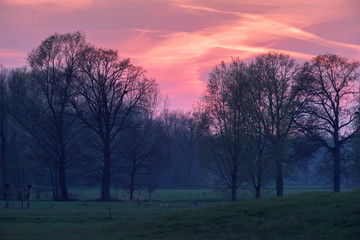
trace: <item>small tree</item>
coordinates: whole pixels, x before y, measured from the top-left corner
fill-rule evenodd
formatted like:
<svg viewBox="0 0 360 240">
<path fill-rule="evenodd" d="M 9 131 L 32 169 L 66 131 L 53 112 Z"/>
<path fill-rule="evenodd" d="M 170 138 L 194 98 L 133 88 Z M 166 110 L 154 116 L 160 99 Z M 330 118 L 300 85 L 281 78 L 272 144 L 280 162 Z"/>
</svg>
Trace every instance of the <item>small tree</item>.
<svg viewBox="0 0 360 240">
<path fill-rule="evenodd" d="M 154 177 L 152 171 L 165 165 L 166 161 L 166 155 L 165 148 L 168 138 L 164 131 L 161 121 L 150 119 L 140 119 L 137 123 L 135 127 L 124 132 L 125 139 L 121 147 L 121 156 L 123 160 L 123 168 L 128 170 L 126 172 L 130 177 L 130 200 L 133 200 L 133 195 L 135 183 L 135 179 L 137 175 L 148 175 L 149 184 L 150 190 L 153 186 L 153 179 L 149 177 Z"/>
</svg>

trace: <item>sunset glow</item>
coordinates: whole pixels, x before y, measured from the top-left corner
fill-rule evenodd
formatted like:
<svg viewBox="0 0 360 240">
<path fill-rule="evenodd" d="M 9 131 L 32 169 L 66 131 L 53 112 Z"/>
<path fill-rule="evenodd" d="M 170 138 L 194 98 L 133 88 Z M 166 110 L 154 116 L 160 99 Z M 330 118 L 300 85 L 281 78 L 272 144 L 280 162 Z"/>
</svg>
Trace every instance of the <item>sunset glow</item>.
<svg viewBox="0 0 360 240">
<path fill-rule="evenodd" d="M 5 0 L 0 2 L 0 63 L 8 67 L 18 67 L 26 64 L 26 55 L 44 39 L 54 32 L 64 33 L 82 30 L 87 34 L 87 41 L 99 46 L 118 49 L 121 57 L 130 57 L 133 63 L 143 66 L 147 71 L 149 76 L 155 78 L 160 86 L 162 94 L 168 96 L 171 108 L 178 108 L 189 110 L 202 93 L 209 71 L 222 60 L 229 61 L 233 56 L 247 59 L 269 51 L 281 51 L 301 60 L 307 60 L 319 54 L 334 53 L 350 59 L 360 59 L 360 2 L 356 0 L 321 0 L 317 1 L 303 0 L 290 1 L 282 0 L 258 1 L 243 0 L 239 1 L 231 0 L 162 0 L 110 0 L 106 1 L 94 0 L 67 1 L 62 0 Z"/>
</svg>

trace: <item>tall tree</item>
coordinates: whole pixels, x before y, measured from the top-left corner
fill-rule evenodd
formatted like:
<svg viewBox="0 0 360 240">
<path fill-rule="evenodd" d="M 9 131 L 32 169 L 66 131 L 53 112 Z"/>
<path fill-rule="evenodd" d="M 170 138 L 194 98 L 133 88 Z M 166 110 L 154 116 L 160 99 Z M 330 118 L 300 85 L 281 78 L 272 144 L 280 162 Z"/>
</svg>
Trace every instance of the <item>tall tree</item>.
<svg viewBox="0 0 360 240">
<path fill-rule="evenodd" d="M 309 104 L 301 119 L 300 123 L 305 133 L 312 139 L 317 141 L 331 153 L 333 160 L 333 188 L 334 192 L 340 192 L 341 174 L 341 152 L 346 143 L 358 132 L 359 128 L 356 124 L 359 115 L 358 114 L 359 105 L 358 100 L 359 96 L 358 83 L 359 72 L 356 71 L 359 67 L 359 62 L 355 61 L 350 61 L 337 55 L 331 54 L 320 55 L 312 59 L 311 61 L 304 64 L 300 77 L 309 82 L 307 92 L 309 100 Z"/>
<path fill-rule="evenodd" d="M 74 120 L 69 114 L 70 105 L 69 96 L 71 89 L 71 84 L 77 72 L 79 64 L 79 55 L 85 44 L 85 36 L 80 32 L 64 34 L 54 34 L 45 39 L 43 42 L 28 55 L 28 59 L 31 69 L 31 74 L 19 71 L 14 76 L 11 83 L 13 96 L 16 100 L 19 110 L 14 116 L 17 121 L 33 138 L 38 145 L 32 149 L 39 155 L 55 170 L 56 182 L 54 192 L 54 200 L 68 200 L 68 193 L 66 183 L 66 165 L 71 147 L 76 139 L 72 130 Z M 56 190 L 58 186 L 59 192 Z"/>
<path fill-rule="evenodd" d="M 241 166 L 245 157 L 245 139 L 248 105 L 246 95 L 248 84 L 246 71 L 247 65 L 238 59 L 234 59 L 230 65 L 227 65 L 223 62 L 215 67 L 209 76 L 209 80 L 205 91 L 201 99 L 200 106 L 200 111 L 197 113 L 198 129 L 200 136 L 199 148 L 203 156 L 203 163 L 219 180 L 231 193 L 231 200 L 236 202 L 237 196 L 236 197 L 237 189 L 240 183 Z"/>
<path fill-rule="evenodd" d="M 89 46 L 82 53 L 81 72 L 73 86 L 75 90 L 71 100 L 72 105 L 81 121 L 98 136 L 101 142 L 101 146 L 103 155 L 101 184 L 101 199 L 106 201 L 110 199 L 110 182 L 112 145 L 118 134 L 128 126 L 132 118 L 140 111 L 147 108 L 151 101 L 151 95 L 156 93 L 157 86 L 155 80 L 146 78 L 142 68 L 132 65 L 129 59 L 120 60 L 116 50 L 98 48 Z"/>
<path fill-rule="evenodd" d="M 273 167 L 274 163 L 269 153 L 268 146 L 269 142 L 267 138 L 266 131 L 267 124 L 269 119 L 264 114 L 263 100 L 264 96 L 264 82 L 261 76 L 261 70 L 260 72 L 256 63 L 252 62 L 248 67 L 249 86 L 247 94 L 247 98 L 249 99 L 249 107 L 250 109 L 248 119 L 247 118 L 248 123 L 246 143 L 248 151 L 248 157 L 246 158 L 243 175 L 244 181 L 252 185 L 255 191 L 255 198 L 259 200 L 261 192 L 261 188 L 267 183 L 273 180 Z"/>
<path fill-rule="evenodd" d="M 8 169 L 8 158 L 7 154 L 8 142 L 7 136 L 8 128 L 7 120 L 8 116 L 7 91 L 7 83 L 9 72 L 3 65 L 0 65 L 0 171 L 2 175 L 1 180 L 0 191 L 4 200 L 7 199 L 6 193 L 7 195 L 6 187 L 8 176 L 7 177 Z"/>
<path fill-rule="evenodd" d="M 284 164 L 287 160 L 287 142 L 289 137 L 295 130 L 295 119 L 299 116 L 302 108 L 307 104 L 304 98 L 300 105 L 298 99 L 302 98 L 304 89 L 301 82 L 296 78 L 298 70 L 294 60 L 288 55 L 271 52 L 257 57 L 254 63 L 258 73 L 258 86 L 261 90 L 261 96 L 258 103 L 257 117 L 261 119 L 261 123 L 264 127 L 264 133 L 266 138 L 271 144 L 269 147 L 275 161 L 276 169 L 276 188 L 277 196 L 282 196 L 283 192 Z"/>
</svg>

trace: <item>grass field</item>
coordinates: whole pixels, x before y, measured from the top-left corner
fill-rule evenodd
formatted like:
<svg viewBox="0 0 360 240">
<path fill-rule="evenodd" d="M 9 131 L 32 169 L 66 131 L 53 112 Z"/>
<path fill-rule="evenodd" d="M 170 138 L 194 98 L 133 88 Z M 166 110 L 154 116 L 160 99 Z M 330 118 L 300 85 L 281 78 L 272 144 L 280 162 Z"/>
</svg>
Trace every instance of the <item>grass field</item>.
<svg viewBox="0 0 360 240">
<path fill-rule="evenodd" d="M 157 189 L 152 194 L 152 201 L 183 201 L 202 200 L 205 198 L 206 201 L 215 201 L 220 202 L 229 200 L 231 195 L 227 196 L 220 192 L 213 189 L 207 189 L 196 188 L 192 189 Z M 98 199 L 100 195 L 100 190 L 95 188 L 69 188 L 69 198 L 81 201 Z M 316 186 L 286 186 L 284 189 L 284 195 L 289 195 L 307 192 L 332 192 L 332 187 Z M 240 200 L 253 200 L 255 194 L 252 188 L 240 188 L 237 193 L 237 198 Z M 111 197 L 118 200 L 129 199 L 129 194 L 120 188 L 118 190 L 114 189 L 111 190 Z M 261 195 L 262 198 L 273 197 L 277 196 L 274 187 L 262 188 Z M 41 200 L 52 201 L 52 196 L 50 191 L 46 192 L 46 191 L 41 194 Z M 148 199 L 148 193 L 142 189 L 140 195 L 146 199 Z M 352 188 L 347 188 L 343 187 L 341 192 L 345 192 L 355 190 Z M 134 191 L 135 196 L 139 195 L 138 191 Z"/>
<path fill-rule="evenodd" d="M 335 239 L 343 239 L 356 240 L 360 239 L 360 191 L 337 194 L 329 192 L 321 192 L 305 193 L 277 198 L 270 197 L 262 200 L 252 200 L 234 203 L 219 202 L 224 198 L 221 194 L 205 189 L 207 201 L 203 201 L 204 188 L 196 190 L 167 190 L 157 191 L 158 195 L 154 195 L 154 201 L 139 204 L 134 202 L 112 202 L 106 203 L 93 201 L 59 202 L 43 201 L 31 202 L 31 209 L 19 209 L 20 202 L 13 202 L 10 209 L 0 208 L 0 240 L 17 239 L 34 239 L 38 240 L 57 239 L 85 239 L 89 240 L 94 239 Z M 194 209 L 190 203 L 194 200 L 199 201 L 199 207 Z M 0 202 L 0 206 L 4 206 L 5 202 Z M 111 216 L 108 215 L 111 208 Z"/>
</svg>

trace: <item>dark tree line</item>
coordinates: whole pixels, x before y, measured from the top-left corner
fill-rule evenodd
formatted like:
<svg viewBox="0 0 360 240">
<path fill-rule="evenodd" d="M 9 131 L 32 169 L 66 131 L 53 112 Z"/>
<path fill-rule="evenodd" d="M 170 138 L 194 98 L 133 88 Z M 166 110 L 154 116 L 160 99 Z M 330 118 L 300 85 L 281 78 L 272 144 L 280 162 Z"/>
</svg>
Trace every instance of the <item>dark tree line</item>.
<svg viewBox="0 0 360 240">
<path fill-rule="evenodd" d="M 147 78 L 143 69 L 130 63 L 129 59 L 121 60 L 116 50 L 97 48 L 86 42 L 84 34 L 80 32 L 65 34 L 54 34 L 47 38 L 28 55 L 29 69 L 24 68 L 12 70 L 6 77 L 5 68 L 1 68 L 1 87 L 0 92 L 2 99 L 1 106 L 2 114 L 0 119 L 1 127 L 0 133 L 2 152 L 1 157 L 3 184 L 7 183 L 6 170 L 6 129 L 5 90 L 9 92 L 11 114 L 14 124 L 21 130 L 20 134 L 30 140 L 28 146 L 31 151 L 31 158 L 42 163 L 49 170 L 54 199 L 67 201 L 69 197 L 67 186 L 67 169 L 78 154 L 80 141 L 90 130 L 94 133 L 100 144 L 97 149 L 103 155 L 101 163 L 101 200 L 110 200 L 110 183 L 114 142 L 119 139 L 119 134 L 131 127 L 132 123 L 145 115 L 151 107 L 153 95 L 157 94 L 157 85 L 155 80 Z"/>
<path fill-rule="evenodd" d="M 207 186 L 213 183 L 229 192 L 232 201 L 237 201 L 237 189 L 245 184 L 253 187 L 256 198 L 260 198 L 262 187 L 267 184 L 275 184 L 277 196 L 283 196 L 284 180 L 292 177 L 298 169 L 307 169 L 309 159 L 315 156 L 318 149 L 328 151 L 331 161 L 326 162 L 332 171 L 334 191 L 340 191 L 341 175 L 347 171 L 357 178 L 358 165 L 359 119 L 358 62 L 348 60 L 336 55 L 321 55 L 301 65 L 288 55 L 273 52 L 258 56 L 252 61 L 233 60 L 228 64 L 221 62 L 210 73 L 207 86 L 195 110 L 187 113 L 160 108 L 159 91 L 156 81 L 147 77 L 144 69 L 131 63 L 130 59 L 121 59 L 116 50 L 99 48 L 88 43 L 82 32 L 64 34 L 52 34 L 28 54 L 28 67 L 9 70 L 0 65 L 0 166 L 2 199 L 7 199 L 14 191 L 18 199 L 24 200 L 30 184 L 38 199 L 43 188 L 50 187 L 54 200 L 70 200 L 68 182 L 99 184 L 101 190 L 100 199 L 106 201 L 111 200 L 111 186 L 120 186 L 129 191 L 130 201 L 136 198 L 135 189 L 146 188 L 150 198 L 155 186 L 181 187 Z M 347 163 L 350 170 L 345 168 L 345 158 L 352 158 Z"/>
<path fill-rule="evenodd" d="M 345 152 L 345 147 L 348 142 L 358 131 L 359 127 L 357 123 L 359 103 L 358 62 L 345 59 L 339 56 L 330 54 L 318 56 L 302 65 L 298 65 L 290 56 L 278 53 L 269 53 L 256 57 L 252 62 L 245 62 L 235 58 L 229 65 L 223 62 L 216 66 L 210 74 L 208 84 L 199 104 L 196 116 L 198 123 L 199 152 L 203 163 L 220 183 L 230 190 L 232 200 L 236 201 L 236 190 L 244 181 L 249 183 L 255 188 L 256 198 L 260 198 L 260 187 L 267 182 L 273 180 L 276 186 L 277 196 L 283 196 L 284 177 L 291 172 L 294 167 L 298 165 L 299 157 L 291 156 L 299 151 L 298 141 L 303 141 L 306 135 L 306 142 L 325 147 L 331 155 L 333 160 L 332 164 L 334 191 L 340 192 L 341 159 Z M 315 152 L 315 148 L 306 148 L 304 143 L 300 156 L 307 158 Z"/>
</svg>

